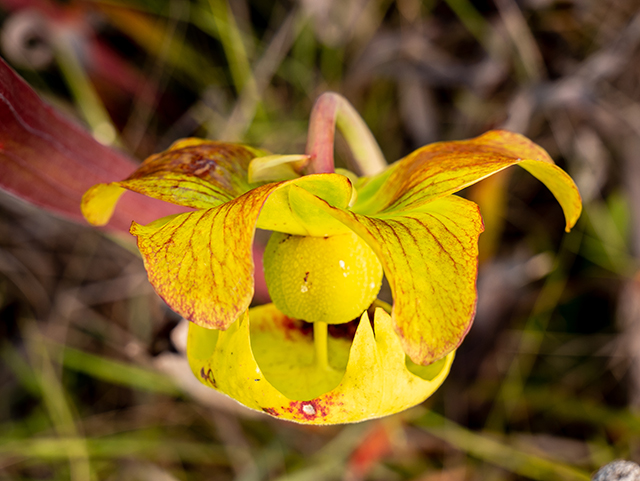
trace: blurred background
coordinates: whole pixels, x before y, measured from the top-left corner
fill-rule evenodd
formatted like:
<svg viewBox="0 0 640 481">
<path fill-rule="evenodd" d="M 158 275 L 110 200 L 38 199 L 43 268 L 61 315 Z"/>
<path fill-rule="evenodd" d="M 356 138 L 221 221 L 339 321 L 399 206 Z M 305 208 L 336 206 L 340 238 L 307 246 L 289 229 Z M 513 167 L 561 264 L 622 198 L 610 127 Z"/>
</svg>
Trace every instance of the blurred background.
<svg viewBox="0 0 640 481">
<path fill-rule="evenodd" d="M 495 127 L 523 133 L 542 146 L 576 180 L 584 200 L 583 216 L 572 232 L 566 235 L 561 210 L 549 192 L 526 172 L 514 167 L 461 193 L 480 204 L 487 228 L 480 240 L 479 304 L 476 320 L 443 387 L 421 406 L 382 420 L 338 427 L 304 427 L 255 414 L 199 385 L 187 370 L 174 329 L 180 319 L 154 295 L 133 244 L 58 218 L 0 192 L 0 480 L 410 480 L 415 481 L 586 480 L 602 465 L 620 457 L 640 462 L 640 52 L 640 4 L 634 0 L 100 0 L 86 1 L 0 0 L 0 54 L 50 103 L 82 122 L 97 139 L 142 159 L 186 135 L 245 142 L 279 153 L 303 153 L 309 112 L 318 95 L 330 89 L 345 95 L 365 118 L 390 163 L 431 141 L 470 138 Z M 338 138 L 338 161 L 349 166 L 347 146 Z"/>
</svg>

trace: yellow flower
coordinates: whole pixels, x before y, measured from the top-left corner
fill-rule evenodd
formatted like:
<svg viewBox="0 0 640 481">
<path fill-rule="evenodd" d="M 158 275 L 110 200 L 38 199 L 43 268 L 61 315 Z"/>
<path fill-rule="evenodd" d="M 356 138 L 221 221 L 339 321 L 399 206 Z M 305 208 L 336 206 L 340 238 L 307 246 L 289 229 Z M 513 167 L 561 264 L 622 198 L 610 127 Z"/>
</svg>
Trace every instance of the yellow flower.
<svg viewBox="0 0 640 481">
<path fill-rule="evenodd" d="M 366 170 L 372 173 L 381 169 L 367 164 L 376 151 L 350 107 L 333 93 L 330 114 L 312 119 L 310 148 L 306 155 L 277 156 L 243 145 L 193 139 L 178 141 L 167 151 L 150 157 L 127 180 L 94 186 L 84 196 L 82 209 L 90 223 L 106 224 L 124 188 L 196 210 L 164 218 L 145 226 L 134 223 L 130 231 L 135 235 L 152 285 L 168 305 L 191 322 L 187 354 L 193 371 L 202 382 L 229 395 L 245 405 L 284 419 L 315 424 L 354 422 L 394 413 L 422 402 L 437 389 L 447 375 L 456 349 L 471 326 L 476 307 L 477 240 L 484 227 L 477 205 L 452 194 L 516 163 L 527 170 L 549 187 L 565 212 L 567 231 L 575 224 L 581 210 L 581 198 L 571 178 L 556 166 L 544 150 L 520 135 L 496 130 L 467 141 L 435 143 L 421 148 L 380 172 L 359 178 L 347 171 L 332 171 L 333 122 L 327 133 L 326 120 L 337 121 Z M 256 227 L 274 232 L 265 254 L 266 278 L 274 304 L 248 309 L 254 293 L 252 247 Z M 360 318 L 354 338 L 332 335 L 326 325 L 345 323 Z M 375 300 L 383 270 L 393 293 L 393 308 Z M 356 142 L 364 135 L 363 148 Z"/>
</svg>

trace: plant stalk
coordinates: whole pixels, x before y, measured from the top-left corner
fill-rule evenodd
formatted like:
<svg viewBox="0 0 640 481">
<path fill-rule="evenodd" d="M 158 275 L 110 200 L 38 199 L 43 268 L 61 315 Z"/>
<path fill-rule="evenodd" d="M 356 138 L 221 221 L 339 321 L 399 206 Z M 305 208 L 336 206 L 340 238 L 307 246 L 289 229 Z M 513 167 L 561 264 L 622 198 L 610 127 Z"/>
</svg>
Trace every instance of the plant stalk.
<svg viewBox="0 0 640 481">
<path fill-rule="evenodd" d="M 386 161 L 373 135 L 362 118 L 350 103 L 342 96 L 333 92 L 328 92 L 321 95 L 316 102 L 312 111 L 310 119 L 306 152 L 312 159 L 306 169 L 306 174 L 321 173 L 334 173 L 334 142 L 336 125 L 343 135 L 351 150 L 359 171 L 358 174 L 369 176 L 377 174 L 383 171 L 387 165 Z"/>
</svg>

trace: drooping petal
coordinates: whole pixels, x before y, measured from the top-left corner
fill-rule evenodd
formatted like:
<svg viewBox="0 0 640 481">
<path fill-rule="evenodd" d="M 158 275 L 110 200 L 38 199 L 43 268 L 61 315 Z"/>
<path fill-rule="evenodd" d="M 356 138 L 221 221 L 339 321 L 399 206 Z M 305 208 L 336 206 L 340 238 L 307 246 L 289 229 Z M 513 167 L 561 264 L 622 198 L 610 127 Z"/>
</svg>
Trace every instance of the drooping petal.
<svg viewBox="0 0 640 481">
<path fill-rule="evenodd" d="M 89 222 L 100 226 L 108 221 L 120 196 L 126 189 L 158 199 L 191 208 L 211 208 L 233 199 L 250 190 L 247 175 L 249 163 L 253 158 L 267 154 L 263 151 L 243 145 L 195 139 L 183 139 L 175 143 L 166 151 L 151 156 L 131 175 L 126 180 L 104 184 L 97 184 L 87 191 L 82 201 L 82 211 Z"/>
<path fill-rule="evenodd" d="M 581 200 L 578 190 L 571 178 L 559 168 L 542 148 L 521 135 L 506 131 L 490 131 L 476 138 L 464 141 L 434 143 L 421 148 L 395 163 L 388 170 L 377 176 L 364 180 L 358 190 L 359 196 L 352 210 L 364 214 L 374 214 L 386 212 L 398 213 L 417 209 L 431 201 L 456 192 L 516 163 L 529 171 L 549 188 L 560 204 L 565 214 L 567 231 L 574 225 L 581 212 Z"/>
<path fill-rule="evenodd" d="M 483 230 L 482 220 L 476 204 L 456 196 L 448 196 L 429 202 L 419 211 L 408 212 L 402 215 L 370 217 L 330 207 L 316 198 L 307 195 L 307 201 L 325 209 L 350 228 L 370 245 L 379 257 L 392 290 L 394 304 L 392 316 L 405 352 L 416 364 L 427 365 L 443 357 L 459 345 L 470 327 L 474 316 L 477 295 L 475 284 L 477 273 L 478 236 Z"/>
<path fill-rule="evenodd" d="M 327 377 L 315 372 L 309 354 L 313 352 L 312 337 L 304 334 L 293 321 L 277 311 L 272 305 L 255 308 L 224 332 L 205 330 L 195 325 L 190 325 L 187 353 L 192 370 L 203 383 L 228 395 L 250 408 L 262 411 L 280 418 L 308 424 L 332 424 L 362 421 L 398 412 L 422 402 L 438 388 L 447 376 L 454 353 L 428 367 L 409 366 L 388 314 L 378 307 L 375 313 L 375 337 L 367 313 L 363 314 L 346 360 L 346 342 L 334 339 L 329 347 L 329 357 L 333 359 L 337 373 Z M 319 389 L 315 381 L 322 384 Z"/>
<path fill-rule="evenodd" d="M 278 188 L 279 184 L 268 184 L 257 188 L 229 202 L 213 208 L 186 213 L 160 220 L 145 226 L 134 223 L 130 232 L 138 237 L 138 247 L 143 257 L 149 280 L 157 292 L 171 308 L 184 317 L 202 326 L 218 329 L 225 329 L 239 317 L 249 306 L 254 292 L 253 279 L 254 264 L 251 253 L 256 221 L 263 204 L 271 192 Z"/>
<path fill-rule="evenodd" d="M 339 208 L 347 206 L 352 190 L 351 183 L 346 177 L 336 174 L 319 174 L 288 181 L 260 186 L 224 204 L 159 220 L 146 226 L 134 223 L 130 232 L 138 237 L 138 247 L 143 257 L 150 282 L 170 307 L 184 317 L 202 326 L 225 330 L 250 304 L 254 290 L 254 267 L 251 251 L 257 220 L 263 208 L 268 211 L 270 221 L 288 233 L 287 228 L 309 230 L 334 227 L 326 235 L 349 230 L 324 210 L 318 209 L 316 215 L 301 216 L 288 201 L 288 189 L 292 187 Z M 287 193 L 284 202 L 278 195 L 281 191 Z M 278 210 L 273 205 L 280 207 L 285 202 L 285 206 Z"/>
</svg>

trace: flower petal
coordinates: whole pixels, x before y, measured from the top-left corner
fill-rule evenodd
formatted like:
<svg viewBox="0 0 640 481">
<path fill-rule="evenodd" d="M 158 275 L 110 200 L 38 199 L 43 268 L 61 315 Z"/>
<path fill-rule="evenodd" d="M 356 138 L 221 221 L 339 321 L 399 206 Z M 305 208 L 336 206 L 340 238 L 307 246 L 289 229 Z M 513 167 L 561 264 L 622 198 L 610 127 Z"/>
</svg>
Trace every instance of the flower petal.
<svg viewBox="0 0 640 481">
<path fill-rule="evenodd" d="M 348 204 L 352 191 L 351 183 L 346 177 L 336 174 L 318 174 L 284 182 L 268 184 L 256 188 L 231 201 L 215 207 L 164 218 L 145 226 L 134 223 L 130 232 L 138 237 L 138 247 L 143 257 L 149 278 L 156 291 L 177 313 L 201 326 L 218 329 L 225 329 L 238 318 L 250 304 L 254 290 L 254 267 L 251 250 L 257 220 L 263 208 L 267 211 L 270 228 L 276 227 L 288 233 L 287 229 L 320 232 L 327 235 L 350 230 L 324 210 L 315 208 L 317 212 L 297 208 L 296 202 L 289 204 L 289 190 L 292 186 L 315 199 L 321 196 L 324 201 L 342 208 Z M 110 185 L 97 187 L 103 189 L 121 189 Z"/>
<path fill-rule="evenodd" d="M 195 208 L 211 208 L 240 196 L 251 188 L 247 179 L 248 166 L 252 159 L 267 153 L 244 145 L 194 139 L 183 139 L 173 144 L 168 150 L 149 157 L 133 174 L 123 181 L 95 185 L 84 195 L 81 206 L 83 213 L 89 222 L 100 226 L 108 221 L 119 197 L 126 189 L 158 199 L 183 206 Z"/>
<path fill-rule="evenodd" d="M 268 184 L 257 188 L 229 202 L 211 209 L 195 211 L 161 219 L 146 226 L 134 223 L 130 232 L 138 237 L 138 247 L 143 257 L 149 279 L 157 292 L 175 312 L 200 325 L 210 328 L 225 329 L 247 309 L 253 296 L 253 276 L 254 266 L 251 251 L 257 217 L 265 200 L 281 184 Z"/>
<path fill-rule="evenodd" d="M 542 148 L 521 135 L 506 131 L 490 131 L 476 138 L 464 141 L 434 143 L 421 148 L 401 159 L 380 175 L 363 180 L 358 189 L 359 198 L 351 210 L 364 214 L 373 214 L 392 211 L 397 213 L 416 209 L 433 200 L 454 193 L 514 164 L 519 164 L 547 186 L 559 202 L 565 214 L 567 231 L 576 223 L 581 211 L 581 200 L 578 190 L 571 178 L 559 168 Z"/>
<path fill-rule="evenodd" d="M 459 345 L 470 327 L 474 316 L 477 296 L 475 284 L 477 273 L 478 236 L 483 230 L 482 220 L 476 204 L 456 196 L 447 196 L 430 202 L 422 207 L 420 211 L 407 212 L 402 215 L 392 216 L 369 217 L 323 205 L 332 214 L 367 242 L 379 257 L 392 290 L 394 302 L 392 315 L 405 352 L 416 364 L 427 365 L 443 357 Z M 319 199 L 307 195 L 307 202 L 322 206 Z"/>
<path fill-rule="evenodd" d="M 362 316 L 346 362 L 344 351 L 345 343 L 334 339 L 335 346 L 330 347 L 330 354 L 339 357 L 336 363 L 343 365 L 339 375 L 329 382 L 324 381 L 323 394 L 310 381 L 320 379 L 320 374 L 313 374 L 313 368 L 300 367 L 299 363 L 306 362 L 304 351 L 313 352 L 312 340 L 297 328 L 292 320 L 277 311 L 272 304 L 251 310 L 224 332 L 206 330 L 190 324 L 187 353 L 192 370 L 203 383 L 228 395 L 250 408 L 262 411 L 280 418 L 307 424 L 331 424 L 363 421 L 398 412 L 422 402 L 438 388 L 447 376 L 454 357 L 454 353 L 426 368 L 408 367 L 408 362 L 393 328 L 389 315 L 381 309 L 375 309 L 375 337 L 366 311 Z M 267 350 L 278 355 L 269 359 L 274 354 L 258 353 Z M 294 343 L 305 347 L 293 347 Z M 285 375 L 289 369 L 289 380 Z M 299 383 L 302 387 L 292 387 Z"/>
<path fill-rule="evenodd" d="M 271 155 L 254 158 L 250 163 L 248 169 L 248 179 L 250 183 L 265 182 L 271 182 L 294 179 L 300 177 L 299 172 L 310 160 L 308 155 L 300 154 L 302 155 Z"/>
</svg>

